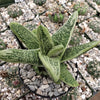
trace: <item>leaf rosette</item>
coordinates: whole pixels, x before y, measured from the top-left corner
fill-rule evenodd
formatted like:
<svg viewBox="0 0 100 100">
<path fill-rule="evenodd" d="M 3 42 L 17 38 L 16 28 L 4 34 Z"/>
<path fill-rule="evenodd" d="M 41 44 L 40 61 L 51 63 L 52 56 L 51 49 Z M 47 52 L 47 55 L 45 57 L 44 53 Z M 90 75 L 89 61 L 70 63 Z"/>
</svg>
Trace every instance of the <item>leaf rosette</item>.
<svg viewBox="0 0 100 100">
<path fill-rule="evenodd" d="M 41 25 L 36 29 L 32 31 L 30 31 L 23 26 L 17 23 L 14 23 L 14 22 L 10 24 L 10 28 L 12 31 L 17 37 L 28 49 L 29 50 L 17 49 L 12 49 L 4 50 L 0 50 L 0 59 L 8 62 L 23 63 L 29 64 L 33 65 L 34 68 L 37 72 L 41 64 L 44 67 L 47 73 L 51 78 L 55 82 L 61 82 L 61 81 L 68 85 L 73 87 L 77 87 L 78 86 L 78 82 L 76 81 L 68 70 L 66 64 L 65 66 L 64 62 L 72 59 L 79 56 L 80 55 L 87 51 L 96 46 L 100 43 L 100 41 L 95 41 L 81 45 L 80 45 L 73 47 L 68 47 L 68 45 L 71 39 L 73 31 L 77 21 L 78 17 L 78 13 L 77 11 L 73 13 L 65 24 L 61 27 L 51 36 L 47 28 Z"/>
</svg>

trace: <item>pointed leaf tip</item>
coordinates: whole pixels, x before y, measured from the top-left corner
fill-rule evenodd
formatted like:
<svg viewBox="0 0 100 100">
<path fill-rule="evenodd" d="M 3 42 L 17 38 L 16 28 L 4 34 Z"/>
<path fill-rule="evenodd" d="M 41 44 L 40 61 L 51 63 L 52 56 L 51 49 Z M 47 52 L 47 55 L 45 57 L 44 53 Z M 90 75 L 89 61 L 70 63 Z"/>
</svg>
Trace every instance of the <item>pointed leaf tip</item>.
<svg viewBox="0 0 100 100">
<path fill-rule="evenodd" d="M 49 75 L 54 81 L 55 82 L 57 82 L 59 80 L 60 76 L 60 60 L 56 58 L 51 58 L 47 56 L 43 55 L 39 52 L 39 57 L 45 68 Z"/>
<path fill-rule="evenodd" d="M 68 70 L 65 64 L 61 64 L 60 70 L 61 68 L 60 80 L 67 84 L 68 85 L 73 87 L 77 87 L 79 85 L 77 81 L 74 79 L 72 75 Z"/>
<path fill-rule="evenodd" d="M 52 40 L 49 32 L 47 28 L 41 25 L 37 28 L 37 37 L 39 41 L 40 51 L 41 49 L 42 54 L 46 55 L 49 51 L 51 48 L 52 50 L 53 45 L 53 41 Z"/>
<path fill-rule="evenodd" d="M 34 34 L 26 28 L 20 24 L 15 22 L 11 22 L 13 23 L 10 23 L 10 28 L 15 35 L 16 35 L 19 40 L 25 44 L 28 49 L 35 49 L 39 48 L 39 46 L 37 38 L 35 34 Z"/>
<path fill-rule="evenodd" d="M 61 62 L 67 61 L 79 56 L 89 50 L 96 46 L 100 43 L 100 41 L 94 41 L 81 45 L 74 47 L 67 48 L 62 58 Z"/>
</svg>

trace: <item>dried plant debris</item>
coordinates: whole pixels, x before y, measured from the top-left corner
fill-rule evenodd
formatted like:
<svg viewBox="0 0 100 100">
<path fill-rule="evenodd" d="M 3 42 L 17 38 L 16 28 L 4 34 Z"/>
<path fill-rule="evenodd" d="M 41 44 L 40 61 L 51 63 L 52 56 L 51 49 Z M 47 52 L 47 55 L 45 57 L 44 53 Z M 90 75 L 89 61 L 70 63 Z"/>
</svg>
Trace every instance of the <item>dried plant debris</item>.
<svg viewBox="0 0 100 100">
<path fill-rule="evenodd" d="M 6 71 L 2 71 L 1 70 L 0 75 L 2 78 L 6 78 L 9 77 L 8 72 Z"/>
</svg>

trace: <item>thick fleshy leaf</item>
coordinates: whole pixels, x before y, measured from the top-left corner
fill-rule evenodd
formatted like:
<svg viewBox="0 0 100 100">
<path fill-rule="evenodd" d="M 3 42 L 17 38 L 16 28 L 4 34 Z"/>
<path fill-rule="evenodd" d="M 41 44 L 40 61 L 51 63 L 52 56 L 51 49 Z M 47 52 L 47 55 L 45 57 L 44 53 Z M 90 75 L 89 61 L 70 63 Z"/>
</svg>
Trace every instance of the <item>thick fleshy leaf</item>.
<svg viewBox="0 0 100 100">
<path fill-rule="evenodd" d="M 6 44 L 4 43 L 2 39 L 0 39 L 0 50 L 2 50 L 6 48 Z"/>
<path fill-rule="evenodd" d="M 63 45 L 56 45 L 58 46 L 54 46 L 48 53 L 47 56 L 51 57 L 55 57 L 60 56 L 60 55 L 63 51 L 64 47 Z"/>
<path fill-rule="evenodd" d="M 77 87 L 79 85 L 75 79 L 74 79 L 72 75 L 68 70 L 66 65 L 65 64 L 61 64 L 60 71 L 61 75 L 60 73 L 60 80 L 67 84 L 68 85 L 73 87 Z"/>
<path fill-rule="evenodd" d="M 60 60 L 56 58 L 49 58 L 48 56 L 42 55 L 39 51 L 39 57 L 45 68 L 51 78 L 56 82 L 59 80 L 60 76 Z"/>
<path fill-rule="evenodd" d="M 15 35 L 16 35 L 18 39 L 24 43 L 28 49 L 35 49 L 39 48 L 38 39 L 37 39 L 35 34 L 34 34 L 23 26 L 17 23 L 10 23 L 10 28 Z"/>
<path fill-rule="evenodd" d="M 37 36 L 37 29 L 33 29 L 35 30 L 31 30 L 33 31 L 31 32 Z"/>
<path fill-rule="evenodd" d="M 84 53 L 92 48 L 96 46 L 100 43 L 100 41 L 95 41 L 81 45 L 69 48 L 67 48 L 62 58 L 61 62 L 67 61 L 79 56 L 80 55 Z"/>
<path fill-rule="evenodd" d="M 7 62 L 20 63 L 25 63 L 28 64 L 26 63 L 31 64 L 39 64 L 39 60 L 38 53 L 39 49 L 23 50 L 19 49 L 10 49 L 6 50 L 0 50 L 0 59 L 6 61 Z"/>
<path fill-rule="evenodd" d="M 75 25 L 78 17 L 78 12 L 77 11 L 73 13 L 73 14 L 68 20 L 56 33 L 52 35 L 52 39 L 55 45 L 58 45 L 63 44 L 64 47 L 68 47 L 67 46 L 71 38 L 74 28 Z"/>
<path fill-rule="evenodd" d="M 37 29 L 37 36 L 39 41 L 40 49 L 42 53 L 42 54 L 46 55 L 49 51 L 51 48 L 52 50 L 53 44 L 53 43 L 49 33 L 46 27 L 43 27 L 41 24 Z"/>
</svg>

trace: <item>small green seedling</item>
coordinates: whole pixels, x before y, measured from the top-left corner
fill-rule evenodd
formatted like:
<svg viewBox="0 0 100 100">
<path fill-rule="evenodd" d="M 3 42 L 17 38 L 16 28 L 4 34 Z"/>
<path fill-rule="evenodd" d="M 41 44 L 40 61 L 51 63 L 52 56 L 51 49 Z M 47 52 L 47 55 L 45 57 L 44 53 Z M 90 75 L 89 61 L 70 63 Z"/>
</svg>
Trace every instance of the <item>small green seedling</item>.
<svg viewBox="0 0 100 100">
<path fill-rule="evenodd" d="M 48 15 L 51 22 L 58 23 L 62 23 L 64 18 L 64 14 L 60 13 L 52 13 L 54 14 L 50 14 Z"/>
<path fill-rule="evenodd" d="M 80 16 L 81 15 L 85 15 L 87 13 L 88 9 L 88 5 L 84 2 L 78 2 L 74 5 L 73 9 L 76 11 L 77 10 Z"/>
</svg>

